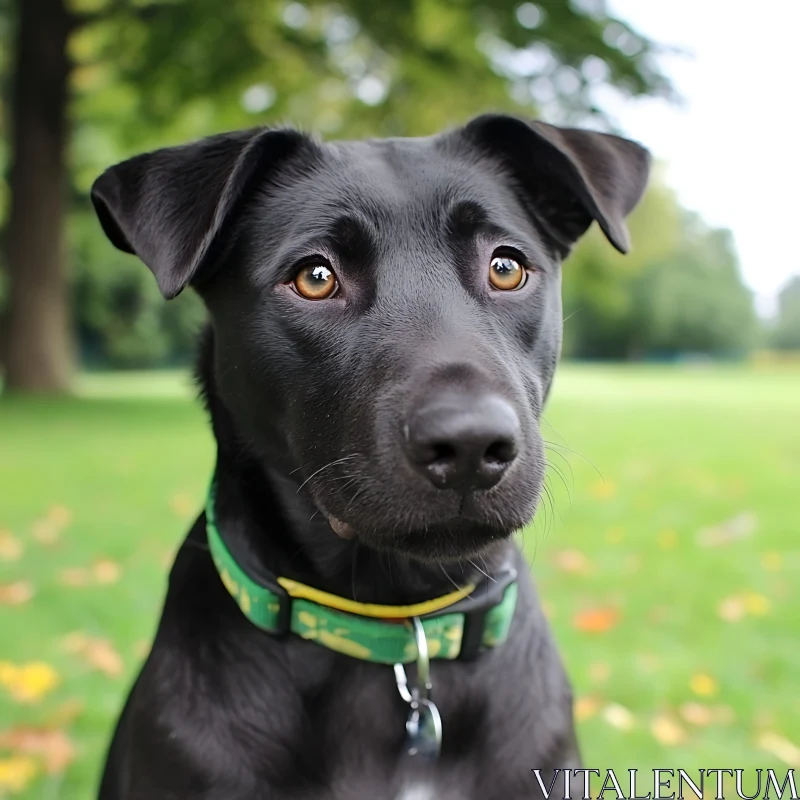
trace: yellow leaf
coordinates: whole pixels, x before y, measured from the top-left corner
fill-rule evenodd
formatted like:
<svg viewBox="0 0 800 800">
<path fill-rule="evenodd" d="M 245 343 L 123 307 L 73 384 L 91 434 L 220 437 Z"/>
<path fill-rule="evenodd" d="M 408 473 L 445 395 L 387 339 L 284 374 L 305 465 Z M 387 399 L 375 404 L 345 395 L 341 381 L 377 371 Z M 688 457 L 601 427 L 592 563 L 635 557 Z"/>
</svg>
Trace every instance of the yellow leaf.
<svg viewBox="0 0 800 800">
<path fill-rule="evenodd" d="M 688 723 L 695 726 L 702 727 L 709 725 L 714 721 L 715 716 L 713 710 L 709 707 L 696 702 L 687 702 L 680 707 L 680 716 Z"/>
<path fill-rule="evenodd" d="M 592 681 L 598 683 L 604 683 L 611 677 L 611 668 L 607 662 L 593 662 L 589 668 L 589 676 Z"/>
<path fill-rule="evenodd" d="M 670 550 L 675 548 L 678 541 L 677 533 L 673 530 L 666 530 L 659 533 L 657 540 L 659 548 L 663 550 Z"/>
<path fill-rule="evenodd" d="M 83 567 L 69 567 L 61 570 L 59 574 L 59 580 L 63 585 L 71 587 L 83 587 L 90 584 L 92 577 L 90 571 Z"/>
<path fill-rule="evenodd" d="M 36 702 L 58 685 L 60 681 L 58 674 L 49 664 L 42 662 L 32 662 L 18 666 L 7 662 L 1 662 L 0 667 L 0 682 L 17 702 L 28 703 Z"/>
<path fill-rule="evenodd" d="M 577 573 L 586 573 L 589 569 L 590 564 L 584 553 L 575 549 L 561 551 L 556 553 L 554 559 L 557 566 L 562 570 L 566 572 Z"/>
<path fill-rule="evenodd" d="M 574 714 L 576 721 L 581 722 L 594 716 L 597 712 L 599 708 L 599 701 L 593 697 L 584 697 L 575 699 L 574 706 Z"/>
<path fill-rule="evenodd" d="M 32 535 L 39 543 L 47 545 L 55 543 L 60 538 L 62 531 L 72 522 L 72 512 L 66 507 L 62 505 L 53 505 L 44 517 L 35 521 L 32 525 Z"/>
<path fill-rule="evenodd" d="M 185 519 L 191 517 L 195 510 L 195 504 L 190 496 L 184 493 L 177 493 L 171 498 L 170 505 L 173 512 L 179 517 Z"/>
<path fill-rule="evenodd" d="M 614 727 L 624 731 L 628 731 L 635 727 L 636 721 L 634 715 L 626 708 L 618 704 L 613 703 L 606 706 L 603 712 L 603 717 L 606 722 Z"/>
<path fill-rule="evenodd" d="M 79 631 L 71 634 L 64 638 L 62 644 L 65 650 L 80 656 L 93 668 L 111 677 L 118 677 L 124 670 L 124 663 L 120 655 L 108 640 L 100 638 L 93 638 Z"/>
<path fill-rule="evenodd" d="M 75 749 L 71 741 L 63 731 L 56 729 L 19 727 L 0 733 L 0 748 L 9 749 L 28 756 L 38 756 L 42 760 L 46 772 L 50 774 L 62 773 L 75 757 Z"/>
<path fill-rule="evenodd" d="M 120 565 L 112 560 L 108 559 L 102 559 L 94 563 L 92 570 L 95 580 L 99 584 L 109 584 L 116 583 L 120 578 L 122 571 Z"/>
<path fill-rule="evenodd" d="M 720 618 L 728 622 L 737 622 L 745 616 L 746 611 L 744 602 L 740 596 L 732 596 L 723 600 L 718 607 L 718 614 Z"/>
<path fill-rule="evenodd" d="M 25 603 L 31 599 L 35 593 L 34 585 L 29 581 L 21 580 L 10 584 L 0 585 L 0 605 L 20 605 Z"/>
<path fill-rule="evenodd" d="M 49 509 L 47 517 L 52 523 L 60 528 L 63 528 L 69 525 L 73 517 L 72 513 L 66 506 L 60 505 L 54 505 Z"/>
<path fill-rule="evenodd" d="M 19 540 L 15 538 L 10 531 L 0 529 L 0 560 L 7 561 L 18 561 L 23 552 L 23 547 Z"/>
<path fill-rule="evenodd" d="M 22 792 L 37 774 L 37 765 L 34 759 L 26 756 L 13 755 L 7 758 L 0 758 L 0 790 L 6 789 L 13 792 Z"/>
<path fill-rule="evenodd" d="M 765 596 L 755 592 L 747 592 L 743 597 L 744 606 L 748 614 L 756 616 L 764 616 L 770 611 L 770 601 Z"/>
<path fill-rule="evenodd" d="M 787 739 L 773 732 L 762 732 L 758 738 L 757 743 L 758 747 L 763 750 L 770 753 L 780 759 L 790 767 L 800 767 L 800 747 L 798 747 Z"/>
<path fill-rule="evenodd" d="M 673 746 L 683 742 L 686 738 L 685 730 L 674 720 L 670 717 L 662 714 L 656 717 L 651 724 L 651 731 L 654 737 L 659 742 L 664 745 Z"/>
<path fill-rule="evenodd" d="M 610 480 L 597 480 L 590 488 L 591 494 L 595 499 L 602 500 L 607 500 L 613 498 L 616 494 L 616 486 L 614 482 Z"/>
<path fill-rule="evenodd" d="M 715 679 L 709 675 L 704 673 L 698 673 L 691 678 L 690 685 L 691 691 L 700 696 L 712 696 L 718 693 L 718 685 Z"/>
<path fill-rule="evenodd" d="M 763 553 L 761 560 L 762 567 L 766 570 L 771 571 L 779 571 L 782 567 L 782 558 L 781 553 L 774 551 Z"/>
</svg>

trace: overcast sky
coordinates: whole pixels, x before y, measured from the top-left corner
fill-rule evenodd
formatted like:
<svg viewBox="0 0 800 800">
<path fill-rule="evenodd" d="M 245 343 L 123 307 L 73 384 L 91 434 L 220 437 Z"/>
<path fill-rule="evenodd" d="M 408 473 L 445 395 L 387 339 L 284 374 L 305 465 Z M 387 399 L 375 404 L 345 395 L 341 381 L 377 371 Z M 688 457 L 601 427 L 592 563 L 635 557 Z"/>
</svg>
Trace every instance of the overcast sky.
<svg viewBox="0 0 800 800">
<path fill-rule="evenodd" d="M 641 141 L 669 165 L 668 178 L 684 206 L 697 210 L 711 224 L 728 227 L 733 231 L 745 281 L 757 294 L 760 309 L 768 311 L 779 288 L 793 274 L 800 274 L 800 50 L 797 43 L 800 26 L 800 0 L 668 0 L 610 0 L 611 10 L 648 37 L 689 50 L 692 55 L 664 58 L 663 67 L 687 102 L 682 109 L 660 100 L 628 101 L 607 106 L 628 134 Z"/>
</svg>

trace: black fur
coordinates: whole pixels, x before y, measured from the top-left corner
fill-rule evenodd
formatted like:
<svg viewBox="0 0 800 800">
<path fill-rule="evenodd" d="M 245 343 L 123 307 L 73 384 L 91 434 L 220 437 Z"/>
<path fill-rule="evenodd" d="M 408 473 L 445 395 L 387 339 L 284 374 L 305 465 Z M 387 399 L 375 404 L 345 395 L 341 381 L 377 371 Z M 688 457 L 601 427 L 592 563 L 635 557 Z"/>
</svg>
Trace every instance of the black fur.
<svg viewBox="0 0 800 800">
<path fill-rule="evenodd" d="M 558 359 L 561 335 L 560 261 L 594 218 L 618 250 L 629 247 L 624 219 L 644 190 L 650 161 L 644 149 L 620 138 L 491 115 L 433 138 L 320 143 L 293 131 L 248 131 L 140 156 L 104 172 L 91 192 L 104 229 L 114 244 L 144 260 L 168 298 L 193 284 L 210 311 L 198 372 L 217 443 L 218 520 L 244 559 L 335 593 L 373 603 L 406 603 L 437 596 L 511 559 L 521 575 L 518 609 L 508 642 L 470 662 L 433 662 L 432 677 L 445 728 L 442 758 L 427 770 L 401 757 L 406 713 L 390 668 L 341 656 L 297 637 L 275 638 L 251 626 L 222 586 L 207 551 L 202 515 L 177 556 L 155 645 L 129 697 L 112 744 L 100 793 L 101 800 L 233 800 L 433 797 L 512 800 L 539 796 L 531 770 L 578 766 L 569 686 L 520 553 L 508 537 L 532 519 L 546 468 L 538 423 Z M 401 439 L 408 414 L 442 392 L 500 396 L 512 406 L 521 424 L 515 459 L 495 487 L 463 493 L 438 488 L 410 467 Z M 319 255 L 327 259 L 339 281 L 339 294 L 321 302 L 301 298 L 290 285 L 300 265 Z M 513 248 L 529 269 L 526 284 L 516 292 L 491 289 L 488 266 L 496 248 Z M 332 516 L 352 526 L 356 539 L 339 538 L 327 523 Z"/>
</svg>

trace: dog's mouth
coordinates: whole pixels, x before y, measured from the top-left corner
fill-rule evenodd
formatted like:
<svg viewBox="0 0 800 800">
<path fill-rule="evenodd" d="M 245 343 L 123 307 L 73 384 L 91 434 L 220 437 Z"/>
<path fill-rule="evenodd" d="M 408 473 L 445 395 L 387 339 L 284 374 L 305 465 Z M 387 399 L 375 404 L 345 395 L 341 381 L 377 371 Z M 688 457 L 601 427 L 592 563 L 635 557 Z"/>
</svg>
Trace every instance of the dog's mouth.
<svg viewBox="0 0 800 800">
<path fill-rule="evenodd" d="M 356 529 L 351 525 L 338 519 L 338 518 L 331 516 L 327 519 L 330 526 L 337 535 L 343 539 L 350 540 L 355 539 L 357 535 Z"/>
<path fill-rule="evenodd" d="M 413 526 L 382 525 L 366 519 L 358 519 L 349 523 L 336 516 L 326 514 L 328 524 L 337 537 L 345 541 L 357 540 L 362 544 L 376 550 L 414 558 L 428 562 L 444 562 L 478 554 L 497 541 L 504 539 L 525 526 L 533 515 L 535 502 L 515 513 L 506 513 L 501 516 L 497 513 L 479 513 L 477 506 L 472 513 L 422 520 Z"/>
</svg>

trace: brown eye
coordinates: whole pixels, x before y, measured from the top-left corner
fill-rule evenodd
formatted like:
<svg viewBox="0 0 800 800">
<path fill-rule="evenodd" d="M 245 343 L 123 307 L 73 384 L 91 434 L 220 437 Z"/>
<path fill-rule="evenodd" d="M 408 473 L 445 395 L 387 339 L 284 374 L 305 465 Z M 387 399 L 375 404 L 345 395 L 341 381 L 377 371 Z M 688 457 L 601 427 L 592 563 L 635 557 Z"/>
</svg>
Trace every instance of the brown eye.
<svg viewBox="0 0 800 800">
<path fill-rule="evenodd" d="M 524 283 L 526 272 L 522 265 L 515 259 L 507 255 L 495 255 L 491 260 L 490 265 L 489 280 L 494 288 L 500 290 L 514 290 L 520 288 Z"/>
<path fill-rule="evenodd" d="M 293 281 L 294 288 L 302 296 L 311 300 L 323 300 L 332 297 L 338 286 L 334 271 L 324 263 L 310 263 L 300 269 Z"/>
</svg>

